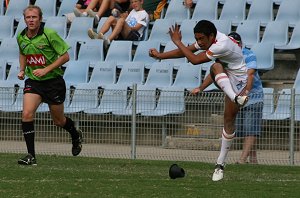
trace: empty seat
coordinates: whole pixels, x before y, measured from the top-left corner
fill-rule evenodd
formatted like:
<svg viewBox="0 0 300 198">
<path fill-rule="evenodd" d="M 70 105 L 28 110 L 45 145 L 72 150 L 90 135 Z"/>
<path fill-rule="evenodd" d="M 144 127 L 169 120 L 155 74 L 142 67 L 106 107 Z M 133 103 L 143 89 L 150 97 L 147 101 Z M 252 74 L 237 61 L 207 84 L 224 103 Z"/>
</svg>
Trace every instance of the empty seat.
<svg viewBox="0 0 300 198">
<path fill-rule="evenodd" d="M 94 67 L 92 72 L 91 75 L 90 79 L 88 83 L 91 84 L 95 84 L 100 87 L 107 86 L 105 85 L 115 84 L 116 82 L 116 66 L 117 68 L 116 62 L 113 62 L 108 61 L 104 62 L 97 62 Z"/>
<path fill-rule="evenodd" d="M 178 68 L 181 64 L 189 62 L 188 61 L 186 57 L 182 57 L 180 58 L 176 58 L 162 59 L 161 62 L 165 62 L 172 63 L 175 68 Z M 166 52 L 179 48 L 172 42 L 174 41 L 168 41 L 164 49 L 164 52 Z M 183 44 L 187 46 L 187 44 Z"/>
<path fill-rule="evenodd" d="M 262 71 L 267 70 L 272 70 L 274 67 L 274 45 L 271 43 L 258 43 L 254 45 L 253 45 L 251 49 L 255 54 L 257 59 L 257 69 Z"/>
<path fill-rule="evenodd" d="M 176 21 L 176 23 L 180 24 L 183 20 L 188 19 L 190 19 L 190 9 L 189 9 L 183 5 L 182 1 L 178 1 L 174 0 L 176 1 L 171 1 L 168 6 L 166 12 L 164 19 L 172 19 Z"/>
<path fill-rule="evenodd" d="M 284 0 L 280 5 L 276 16 L 275 21 L 287 21 L 289 25 L 289 26 L 294 27 L 296 24 L 300 19 L 300 11 L 299 13 L 300 1 L 298 0 Z M 280 27 L 279 25 L 278 27 Z"/>
<path fill-rule="evenodd" d="M 123 85 L 107 85 L 104 89 L 102 96 L 100 100 L 100 105 L 96 108 L 88 109 L 84 110 L 85 113 L 92 114 L 102 114 L 109 113 L 114 111 L 118 111 L 125 110 L 127 106 L 127 86 Z"/>
<path fill-rule="evenodd" d="M 263 88 L 264 96 L 263 114 L 263 117 L 262 118 L 264 119 L 274 112 L 274 88 Z"/>
<path fill-rule="evenodd" d="M 23 86 L 24 82 L 23 80 L 19 80 L 18 78 L 18 74 L 20 71 L 20 65 L 18 60 L 16 60 L 11 63 L 10 62 L 10 66 L 7 76 L 6 81 L 12 83 L 10 84 L 15 84 L 19 86 Z"/>
<path fill-rule="evenodd" d="M 173 82 L 173 66 L 171 63 L 165 62 L 154 62 L 151 67 L 145 83 L 145 85 L 157 87 L 171 86 Z"/>
<path fill-rule="evenodd" d="M 146 68 L 150 68 L 153 62 L 158 62 L 159 60 L 150 56 L 149 55 L 149 49 L 154 48 L 159 51 L 160 47 L 160 45 L 159 41 L 140 41 L 136 48 L 135 53 L 133 58 L 133 62 L 139 62 L 139 61 L 144 63 Z"/>
<path fill-rule="evenodd" d="M 232 25 L 237 26 L 239 22 L 245 20 L 246 12 L 246 0 L 238 0 L 240 1 L 232 0 L 226 0 L 222 9 L 219 19 L 222 20 L 231 20 Z"/>
<path fill-rule="evenodd" d="M 23 18 L 23 11 L 29 4 L 29 0 L 10 0 L 6 11 L 5 14 L 5 16 L 10 16 L 14 17 L 14 19 L 18 21 L 22 18 Z"/>
<path fill-rule="evenodd" d="M 6 112 L 21 112 L 23 109 L 23 87 L 15 87 L 15 91 L 16 89 L 14 96 L 14 101 L 12 105 L 5 105 L 1 107 L 1 111 Z"/>
<path fill-rule="evenodd" d="M 210 22 L 214 23 L 214 24 L 218 31 L 227 35 L 228 34 L 231 32 L 231 25 L 232 25 L 230 20 L 213 20 Z"/>
<path fill-rule="evenodd" d="M 61 0 L 61 5 L 59 7 L 58 11 L 57 16 L 63 16 L 69 13 L 73 13 L 73 9 L 74 9 L 76 4 L 78 0 Z"/>
<path fill-rule="evenodd" d="M 70 105 L 65 107 L 64 110 L 65 113 L 75 113 L 83 111 L 86 109 L 92 109 L 97 107 L 98 105 L 98 87 L 93 84 L 79 84 L 75 86 L 75 88 Z"/>
<path fill-rule="evenodd" d="M 88 29 L 93 27 L 93 18 L 89 17 L 76 17 L 71 24 L 68 35 L 67 36 L 68 39 L 71 38 L 81 42 L 86 40 L 90 40 L 89 35 L 88 37 L 87 31 Z"/>
<path fill-rule="evenodd" d="M 78 60 L 89 61 L 91 67 L 93 67 L 94 66 L 96 62 L 102 61 L 104 60 L 103 45 L 103 40 L 95 39 L 87 40 L 81 43 L 80 48 L 78 54 Z"/>
<path fill-rule="evenodd" d="M 135 113 L 138 114 L 148 111 L 151 111 L 155 109 L 156 105 L 156 88 L 151 86 L 139 85 L 137 87 L 136 96 L 135 100 L 133 100 L 134 94 L 132 91 L 128 104 L 126 108 L 127 109 L 116 111 L 111 112 L 116 115 L 131 115 L 134 113 L 133 110 L 133 104 L 135 101 L 136 109 Z"/>
<path fill-rule="evenodd" d="M 132 41 L 118 40 L 113 40 L 110 45 L 109 50 L 108 48 L 107 54 L 105 58 L 105 61 L 116 61 L 118 66 L 121 68 L 124 62 L 128 62 L 132 60 Z"/>
<path fill-rule="evenodd" d="M 201 66 L 197 65 L 193 65 L 189 63 L 185 63 L 185 64 L 180 65 L 176 77 L 172 86 L 175 87 L 181 87 L 190 90 L 192 89 L 200 86 L 202 80 L 201 75 Z"/>
<path fill-rule="evenodd" d="M 274 47 L 285 45 L 288 43 L 288 22 L 284 21 L 273 21 L 268 23 L 265 30 L 262 38 L 261 43 L 270 43 L 274 44 Z"/>
<path fill-rule="evenodd" d="M 66 68 L 64 73 L 64 77 L 66 84 L 67 87 L 71 86 L 75 86 L 78 84 L 83 83 L 87 83 L 88 81 L 89 63 L 88 61 L 69 61 Z"/>
<path fill-rule="evenodd" d="M 246 20 L 244 21 L 243 21 L 238 24 L 236 32 L 241 36 L 243 44 L 245 47 L 250 48 L 255 44 L 259 43 L 260 41 L 260 22 L 257 20 Z"/>
<path fill-rule="evenodd" d="M 46 21 L 49 17 L 53 17 L 56 16 L 56 0 L 36 0 L 35 3 L 35 5 L 40 7 L 42 9 L 43 15 L 43 21 Z"/>
<path fill-rule="evenodd" d="M 0 16 L 0 22 L 1 20 L 0 27 L 0 42 L 5 38 L 11 38 L 13 36 L 14 32 L 14 18 L 11 16 Z"/>
<path fill-rule="evenodd" d="M 1 82 L 0 80 L 0 110 L 1 112 L 1 108 L 5 106 L 9 106 L 13 105 L 13 104 L 15 100 L 16 89 L 15 85 L 9 82 L 9 83 L 6 82 L 2 80 Z"/>
<path fill-rule="evenodd" d="M 65 41 L 70 47 L 68 51 L 70 59 L 71 60 L 76 60 L 77 58 L 77 40 L 69 38 L 70 39 L 64 39 Z"/>
<path fill-rule="evenodd" d="M 172 19 L 158 19 L 155 21 L 148 39 L 150 41 L 159 41 L 161 45 L 165 46 L 168 41 L 172 41 L 171 40 L 170 36 L 168 32 L 169 32 L 169 28 L 175 25 L 175 21 Z"/>
<path fill-rule="evenodd" d="M 118 80 L 116 84 L 121 85 L 131 86 L 134 84 L 142 85 L 144 82 L 144 66 L 143 62 L 125 62 L 122 67 Z"/>
<path fill-rule="evenodd" d="M 15 38 L 6 38 L 4 39 L 3 39 L 1 44 L 0 47 L 0 59 L 3 59 L 10 63 L 14 62 L 18 62 L 19 60 L 19 48 L 17 42 Z"/>
<path fill-rule="evenodd" d="M 66 38 L 67 34 L 67 18 L 62 16 L 60 17 L 52 16 L 54 17 L 48 17 L 46 23 L 45 22 L 45 27 L 50 28 L 54 30 L 58 33 L 58 35 L 62 37 L 63 39 Z"/>
<path fill-rule="evenodd" d="M 27 27 L 25 22 L 23 18 L 21 18 L 18 23 L 17 28 L 14 35 L 14 38 L 16 38 L 18 34 L 19 33 L 25 29 Z"/>
<path fill-rule="evenodd" d="M 180 29 L 182 36 L 182 42 L 189 44 L 195 43 L 196 40 L 195 39 L 193 28 L 194 28 L 197 22 L 196 20 L 183 20 L 181 24 Z"/>
<path fill-rule="evenodd" d="M 195 6 L 193 14 L 191 19 L 199 21 L 204 19 L 207 20 L 217 20 L 218 18 L 218 0 L 198 0 L 196 6 Z"/>
<path fill-rule="evenodd" d="M 267 22 L 273 21 L 273 1 L 271 0 L 262 0 L 264 1 L 258 0 L 253 0 L 253 1 L 249 9 L 247 20 L 259 20 L 261 26 L 265 26 L 269 23 Z"/>
<path fill-rule="evenodd" d="M 288 43 L 289 44 L 278 46 L 276 46 L 276 49 L 285 50 L 292 50 L 299 49 L 300 47 L 300 21 L 298 22 L 297 22 L 294 28 L 290 39 Z"/>
<path fill-rule="evenodd" d="M 276 107 L 273 113 L 272 114 L 268 114 L 264 116 L 263 115 L 263 119 L 270 120 L 282 120 L 290 118 L 291 99 L 291 98 L 291 89 L 283 89 L 277 93 L 279 94 Z"/>
<path fill-rule="evenodd" d="M 146 111 L 141 113 L 141 115 L 146 116 L 163 116 L 171 114 L 180 114 L 185 112 L 185 103 L 184 88 L 174 87 L 165 87 L 160 90 L 160 95 L 157 103 L 157 107 L 152 111 Z"/>
<path fill-rule="evenodd" d="M 0 15 L 4 15 L 4 4 L 5 0 L 0 0 Z"/>
</svg>

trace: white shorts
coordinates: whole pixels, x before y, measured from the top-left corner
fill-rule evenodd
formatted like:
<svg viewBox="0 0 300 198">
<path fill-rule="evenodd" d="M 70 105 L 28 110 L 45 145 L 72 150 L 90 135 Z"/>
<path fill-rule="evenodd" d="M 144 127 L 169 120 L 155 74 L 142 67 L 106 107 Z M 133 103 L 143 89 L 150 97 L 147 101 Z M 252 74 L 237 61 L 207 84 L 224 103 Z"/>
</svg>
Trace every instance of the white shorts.
<svg viewBox="0 0 300 198">
<path fill-rule="evenodd" d="M 242 93 L 241 92 L 245 87 L 247 83 L 247 73 L 243 75 L 238 75 L 234 74 L 231 72 L 227 70 L 226 72 L 228 76 L 233 89 L 236 94 Z"/>
</svg>

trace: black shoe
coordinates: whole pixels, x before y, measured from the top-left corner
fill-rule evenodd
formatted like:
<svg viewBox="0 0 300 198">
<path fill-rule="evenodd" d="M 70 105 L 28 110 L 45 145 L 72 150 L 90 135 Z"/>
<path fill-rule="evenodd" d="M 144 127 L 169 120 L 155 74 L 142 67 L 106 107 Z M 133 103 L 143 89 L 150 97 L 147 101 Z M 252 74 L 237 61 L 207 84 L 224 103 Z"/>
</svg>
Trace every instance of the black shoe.
<svg viewBox="0 0 300 198">
<path fill-rule="evenodd" d="M 37 165 L 37 162 L 35 158 L 29 153 L 28 154 L 28 155 L 23 158 L 21 158 L 18 160 L 18 164 L 23 165 Z"/>
<path fill-rule="evenodd" d="M 72 150 L 72 155 L 75 156 L 79 155 L 82 149 L 82 131 L 80 130 L 76 131 L 78 132 L 79 138 L 75 140 L 72 140 L 72 145 L 73 143 Z"/>
</svg>

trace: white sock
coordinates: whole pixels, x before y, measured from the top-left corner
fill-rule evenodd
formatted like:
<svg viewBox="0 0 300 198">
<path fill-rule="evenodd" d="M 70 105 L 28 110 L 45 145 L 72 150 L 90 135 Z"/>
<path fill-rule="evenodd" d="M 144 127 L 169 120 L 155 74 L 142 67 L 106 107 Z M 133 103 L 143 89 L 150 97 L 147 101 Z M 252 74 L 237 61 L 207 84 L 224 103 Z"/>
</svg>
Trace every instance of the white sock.
<svg viewBox="0 0 300 198">
<path fill-rule="evenodd" d="M 217 160 L 217 164 L 224 164 L 225 160 L 230 149 L 231 144 L 233 139 L 235 135 L 235 133 L 231 134 L 227 134 L 224 129 L 223 127 L 222 139 L 221 148 L 221 150 L 219 156 Z"/>
<path fill-rule="evenodd" d="M 215 75 L 215 81 L 217 84 L 225 93 L 232 101 L 234 101 L 236 94 L 232 88 L 230 81 L 227 75 L 228 74 L 222 73 Z"/>
<path fill-rule="evenodd" d="M 88 13 L 87 12 L 83 12 L 82 15 L 84 16 L 88 16 Z"/>
</svg>

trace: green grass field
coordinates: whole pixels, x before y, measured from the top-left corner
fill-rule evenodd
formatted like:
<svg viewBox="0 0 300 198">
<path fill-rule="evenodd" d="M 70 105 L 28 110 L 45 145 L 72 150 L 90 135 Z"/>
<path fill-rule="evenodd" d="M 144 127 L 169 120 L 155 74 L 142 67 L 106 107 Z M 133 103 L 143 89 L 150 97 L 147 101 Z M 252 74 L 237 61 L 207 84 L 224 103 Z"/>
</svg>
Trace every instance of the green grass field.
<svg viewBox="0 0 300 198">
<path fill-rule="evenodd" d="M 92 158 L 80 157 L 52 156 L 38 156 L 38 166 L 21 166 L 16 163 L 20 154 L 0 154 L 1 161 L 0 166 L 0 197 L 7 198 L 21 197 L 58 198 L 81 197 L 85 198 L 100 197 L 159 197 L 163 198 L 170 197 L 178 197 L 182 198 L 191 197 L 254 197 L 258 198 L 263 197 L 270 198 L 281 197 L 300 197 L 300 167 L 280 166 L 246 165 L 229 165 L 226 167 L 225 178 L 219 182 L 212 182 L 211 177 L 213 169 L 213 164 L 190 162 L 175 162 L 186 170 L 186 177 L 173 180 L 169 179 L 168 172 L 169 166 L 174 162 L 168 161 L 154 161 Z"/>
</svg>

